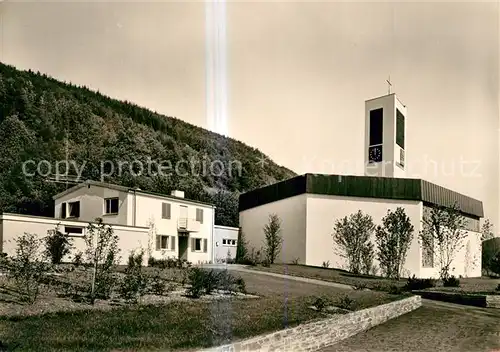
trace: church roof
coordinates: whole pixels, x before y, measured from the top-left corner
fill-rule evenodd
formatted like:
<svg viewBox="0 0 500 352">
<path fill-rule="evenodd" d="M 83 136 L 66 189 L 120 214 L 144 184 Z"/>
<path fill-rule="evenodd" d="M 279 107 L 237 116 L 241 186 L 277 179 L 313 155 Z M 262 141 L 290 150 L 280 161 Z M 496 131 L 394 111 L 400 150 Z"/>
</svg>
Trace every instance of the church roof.
<svg viewBox="0 0 500 352">
<path fill-rule="evenodd" d="M 484 216 L 483 205 L 481 201 L 472 198 L 421 179 L 394 178 L 382 177 L 317 174 L 305 174 L 241 194 L 239 198 L 239 212 L 262 205 L 306 193 L 313 194 L 386 199 L 414 201 L 421 201 L 425 204 L 450 207 L 456 204 L 464 215 L 479 218 Z"/>
</svg>

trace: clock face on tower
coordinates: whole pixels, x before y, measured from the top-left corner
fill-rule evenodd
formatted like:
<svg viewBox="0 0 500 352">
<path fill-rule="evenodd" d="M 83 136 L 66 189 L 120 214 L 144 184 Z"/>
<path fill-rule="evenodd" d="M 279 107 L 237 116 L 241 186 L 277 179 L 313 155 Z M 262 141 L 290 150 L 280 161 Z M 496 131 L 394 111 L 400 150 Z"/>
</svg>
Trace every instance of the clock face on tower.
<svg viewBox="0 0 500 352">
<path fill-rule="evenodd" d="M 371 163 L 375 163 L 382 162 L 382 145 L 378 145 L 380 146 L 375 146 L 369 147 L 369 162 Z"/>
</svg>

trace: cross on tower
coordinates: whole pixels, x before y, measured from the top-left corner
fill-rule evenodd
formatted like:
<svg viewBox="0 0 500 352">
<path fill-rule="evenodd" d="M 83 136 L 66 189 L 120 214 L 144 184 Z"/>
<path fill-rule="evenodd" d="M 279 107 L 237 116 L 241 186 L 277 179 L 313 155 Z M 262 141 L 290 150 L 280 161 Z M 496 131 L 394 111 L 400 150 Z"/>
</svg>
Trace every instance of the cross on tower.
<svg viewBox="0 0 500 352">
<path fill-rule="evenodd" d="M 388 80 L 385 81 L 388 83 L 388 93 L 390 96 L 391 92 L 391 88 L 392 84 L 390 81 L 390 75 Z"/>
</svg>

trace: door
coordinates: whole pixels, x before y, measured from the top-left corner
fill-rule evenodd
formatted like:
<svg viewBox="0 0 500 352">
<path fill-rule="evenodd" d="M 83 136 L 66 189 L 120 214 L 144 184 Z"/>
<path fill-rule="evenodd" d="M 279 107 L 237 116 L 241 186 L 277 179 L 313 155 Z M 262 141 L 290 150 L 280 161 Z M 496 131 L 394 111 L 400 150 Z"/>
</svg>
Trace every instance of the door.
<svg viewBox="0 0 500 352">
<path fill-rule="evenodd" d="M 182 261 L 184 258 L 187 262 L 188 248 L 188 236 L 178 236 L 179 257 Z"/>
</svg>

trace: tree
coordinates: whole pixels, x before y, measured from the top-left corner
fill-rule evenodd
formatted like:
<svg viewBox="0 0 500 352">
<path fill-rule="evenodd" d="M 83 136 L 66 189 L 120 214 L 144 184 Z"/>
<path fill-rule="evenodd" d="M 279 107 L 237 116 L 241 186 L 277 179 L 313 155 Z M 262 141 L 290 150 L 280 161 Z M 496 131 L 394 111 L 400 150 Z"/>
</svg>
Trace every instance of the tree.
<svg viewBox="0 0 500 352">
<path fill-rule="evenodd" d="M 482 268 L 486 273 L 487 275 L 491 275 L 491 272 L 496 272 L 494 269 L 496 257 L 500 252 L 500 237 L 495 237 L 482 242 Z M 500 274 L 500 272 L 496 273 Z"/>
<path fill-rule="evenodd" d="M 467 231 L 465 230 L 466 220 L 459 210 L 456 204 L 451 207 L 432 207 L 428 213 L 424 215 L 422 222 L 422 230 L 419 234 L 420 244 L 433 259 L 437 259 L 437 264 L 439 268 L 440 279 L 444 281 L 450 278 L 451 265 L 455 256 L 465 245 L 464 241 L 468 235 Z"/>
<path fill-rule="evenodd" d="M 46 250 L 46 254 L 51 260 L 52 264 L 60 264 L 63 257 L 70 252 L 72 246 L 70 238 L 66 235 L 59 231 L 59 225 L 57 225 L 55 229 L 48 231 L 48 235 L 45 239 Z"/>
<path fill-rule="evenodd" d="M 247 259 L 248 255 L 247 241 L 246 241 L 244 233 L 243 234 L 242 230 L 240 226 L 238 233 L 237 247 L 236 254 L 236 263 L 241 263 L 245 261 Z"/>
<path fill-rule="evenodd" d="M 266 255 L 266 259 L 269 264 L 273 264 L 281 250 L 282 242 L 283 240 L 281 234 L 281 220 L 277 214 L 269 214 L 269 221 L 264 227 L 265 241 L 264 245 L 264 250 Z"/>
<path fill-rule="evenodd" d="M 485 220 L 481 228 L 481 241 L 483 242 L 490 239 L 495 237 L 493 231 L 493 225 L 490 221 L 489 219 L 485 219 Z"/>
<path fill-rule="evenodd" d="M 19 290 L 30 304 L 34 303 L 38 295 L 40 286 L 45 276 L 51 268 L 42 248 L 42 240 L 35 234 L 25 233 L 15 239 L 16 244 L 16 248 L 14 257 L 8 260 L 9 275 L 15 282 Z"/>
<path fill-rule="evenodd" d="M 377 258 L 380 264 L 380 267 L 384 275 L 389 278 L 399 279 L 401 276 L 407 253 L 413 238 L 414 228 L 409 218 L 406 214 L 403 208 L 399 207 L 394 211 L 388 210 L 387 214 L 382 220 L 383 226 L 377 226 L 375 234 L 377 249 Z"/>
<path fill-rule="evenodd" d="M 96 218 L 96 224 L 90 223 L 85 232 L 86 254 L 88 263 L 92 265 L 93 270 L 91 279 L 90 298 L 91 304 L 94 304 L 96 297 L 109 298 L 114 281 L 112 270 L 118 259 L 118 237 L 110 226 L 103 223 L 102 218 Z"/>
<path fill-rule="evenodd" d="M 335 246 L 339 255 L 347 260 L 349 271 L 359 275 L 362 271 L 366 271 L 367 263 L 370 257 L 373 257 L 373 250 L 370 250 L 373 246 L 370 240 L 375 228 L 372 217 L 360 210 L 356 213 L 352 214 L 348 217 L 347 216 L 342 219 L 336 221 L 334 227 L 332 235 Z"/>
</svg>

